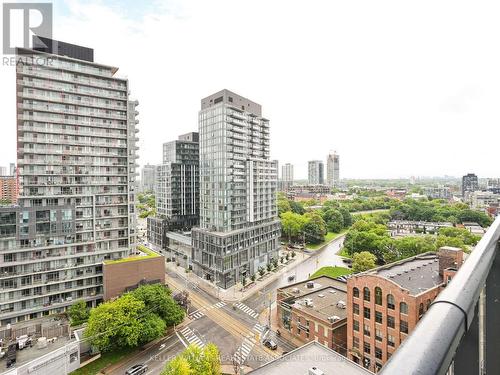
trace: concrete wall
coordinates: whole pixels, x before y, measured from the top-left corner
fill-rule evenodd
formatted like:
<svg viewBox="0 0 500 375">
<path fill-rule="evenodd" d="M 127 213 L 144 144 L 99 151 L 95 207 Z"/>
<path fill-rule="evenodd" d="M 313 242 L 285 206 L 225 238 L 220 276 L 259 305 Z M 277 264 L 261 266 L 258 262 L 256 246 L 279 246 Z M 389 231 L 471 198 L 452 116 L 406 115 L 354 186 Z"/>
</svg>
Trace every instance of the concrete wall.
<svg viewBox="0 0 500 375">
<path fill-rule="evenodd" d="M 118 296 L 125 292 L 127 288 L 132 288 L 143 282 L 149 282 L 157 280 L 164 284 L 165 282 L 165 260 L 163 256 L 158 256 L 154 257 L 144 257 L 144 259 L 105 264 L 103 266 L 104 299 L 107 300 Z"/>
</svg>

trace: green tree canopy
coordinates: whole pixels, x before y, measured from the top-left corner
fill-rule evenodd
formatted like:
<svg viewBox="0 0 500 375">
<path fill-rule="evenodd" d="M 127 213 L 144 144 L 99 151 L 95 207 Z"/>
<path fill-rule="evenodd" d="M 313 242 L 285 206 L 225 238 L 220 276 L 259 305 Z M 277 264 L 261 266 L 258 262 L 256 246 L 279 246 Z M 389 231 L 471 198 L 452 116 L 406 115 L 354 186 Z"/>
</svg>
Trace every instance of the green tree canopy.
<svg viewBox="0 0 500 375">
<path fill-rule="evenodd" d="M 363 251 L 359 253 L 355 253 L 353 257 L 352 269 L 354 273 L 366 271 L 375 267 L 375 265 L 376 257 L 372 254 L 371 253 L 366 251 Z"/>
<path fill-rule="evenodd" d="M 171 361 L 169 362 L 161 373 L 161 375 L 196 375 L 200 374 L 207 375 L 222 375 L 219 349 L 214 344 L 209 343 L 202 349 L 196 346 L 191 345 L 185 350 Z"/>
<path fill-rule="evenodd" d="M 184 311 L 172 298 L 170 290 L 162 284 L 156 283 L 158 284 L 144 285 L 131 292 L 136 298 L 144 302 L 146 310 L 153 312 L 159 316 L 160 318 L 164 320 L 167 326 L 172 326 L 181 322 L 184 317 Z"/>
<path fill-rule="evenodd" d="M 72 327 L 73 326 L 79 325 L 84 323 L 88 320 L 89 316 L 89 307 L 88 309 L 84 300 L 79 300 L 70 307 L 68 313 Z"/>
</svg>

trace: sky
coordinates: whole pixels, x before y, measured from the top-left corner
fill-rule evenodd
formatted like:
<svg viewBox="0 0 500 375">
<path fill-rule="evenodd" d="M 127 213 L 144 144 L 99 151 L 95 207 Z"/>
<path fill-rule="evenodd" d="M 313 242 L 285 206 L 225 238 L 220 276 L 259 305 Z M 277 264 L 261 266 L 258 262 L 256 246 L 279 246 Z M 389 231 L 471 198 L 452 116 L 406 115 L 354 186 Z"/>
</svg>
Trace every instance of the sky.
<svg viewBox="0 0 500 375">
<path fill-rule="evenodd" d="M 97 1 L 55 0 L 53 38 L 93 48 L 96 62 L 119 67 L 119 74 L 129 77 L 132 97 L 139 100 L 139 164 L 157 164 L 161 162 L 162 143 L 175 139 L 180 134 L 197 130 L 197 117 L 201 98 L 226 88 L 261 104 L 264 116 L 270 119 L 271 157 L 295 166 L 295 178 L 307 178 L 307 160 L 326 159 L 328 153 L 335 150 L 340 153 L 340 178 L 396 178 L 414 176 L 459 176 L 473 171 L 481 177 L 500 177 L 497 145 L 500 139 L 500 3 L 483 1 L 353 1 L 237 0 Z M 15 161 L 15 69 L 3 64 L 0 68 L 0 121 L 2 132 L 0 140 L 0 166 Z"/>
</svg>

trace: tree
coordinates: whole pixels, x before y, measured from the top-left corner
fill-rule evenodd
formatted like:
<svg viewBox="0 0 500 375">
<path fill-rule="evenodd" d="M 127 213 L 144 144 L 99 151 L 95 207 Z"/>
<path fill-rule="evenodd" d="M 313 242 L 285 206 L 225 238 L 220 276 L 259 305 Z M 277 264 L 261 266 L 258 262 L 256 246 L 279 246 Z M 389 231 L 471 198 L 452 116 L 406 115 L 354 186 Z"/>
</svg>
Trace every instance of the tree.
<svg viewBox="0 0 500 375">
<path fill-rule="evenodd" d="M 193 375 L 197 374 L 210 375 L 222 375 L 219 349 L 214 344 L 210 343 L 202 349 L 196 346 L 191 345 L 185 350 L 168 363 L 160 375 Z"/>
<path fill-rule="evenodd" d="M 246 286 L 247 282 L 247 280 L 246 275 L 242 275 L 241 280 L 243 288 L 244 287 Z"/>
<path fill-rule="evenodd" d="M 144 311 L 144 302 L 139 300 L 129 293 L 113 301 L 106 302 L 91 310 L 87 326 L 85 332 L 85 337 L 89 338 L 90 343 L 102 351 L 107 351 L 118 348 L 127 347 L 134 347 L 138 345 L 141 336 L 141 332 L 144 328 L 141 316 Z"/>
<path fill-rule="evenodd" d="M 281 215 L 281 221 L 283 233 L 289 236 L 289 243 L 293 237 L 297 237 L 301 233 L 306 222 L 306 218 L 304 216 L 291 212 L 286 212 Z"/>
<path fill-rule="evenodd" d="M 158 283 L 156 284 L 148 285 L 144 285 L 131 292 L 136 298 L 144 302 L 146 310 L 154 312 L 164 320 L 167 326 L 172 326 L 175 324 L 179 324 L 184 318 L 184 311 L 174 300 L 169 289 L 162 284 Z"/>
<path fill-rule="evenodd" d="M 354 254 L 353 259 L 352 268 L 353 272 L 357 273 L 358 272 L 362 272 L 371 269 L 375 267 L 375 263 L 376 257 L 372 254 L 371 253 L 366 251 L 362 251 L 362 252 Z"/>
<path fill-rule="evenodd" d="M 305 213 L 305 210 L 302 204 L 298 202 L 296 202 L 292 200 L 293 201 L 289 201 L 289 202 L 292 212 L 297 214 L 302 215 Z"/>
<path fill-rule="evenodd" d="M 139 343 L 146 343 L 151 341 L 157 338 L 162 336 L 165 332 L 166 328 L 166 324 L 164 320 L 159 316 L 151 312 L 144 315 L 141 319 L 142 323 L 142 327 L 139 338 Z"/>
<path fill-rule="evenodd" d="M 261 265 L 258 269 L 259 274 L 261 277 L 265 274 L 265 270 Z"/>
<path fill-rule="evenodd" d="M 343 217 L 343 220 L 344 228 L 347 228 L 351 226 L 353 221 L 351 213 L 345 208 L 341 207 L 339 210 Z"/>
<path fill-rule="evenodd" d="M 272 264 L 271 263 L 267 263 L 266 267 L 268 272 L 270 272 L 272 269 Z"/>
<path fill-rule="evenodd" d="M 85 301 L 81 300 L 73 304 L 69 309 L 68 314 L 70 318 L 71 326 L 75 326 L 80 325 L 84 323 L 88 320 L 89 316 L 89 310 L 86 305 Z"/>
<path fill-rule="evenodd" d="M 330 209 L 326 210 L 323 215 L 323 218 L 326 223 L 328 231 L 338 233 L 344 228 L 344 217 L 340 211 L 336 209 Z"/>
<path fill-rule="evenodd" d="M 277 201 L 278 211 L 278 215 L 281 217 L 282 214 L 286 212 L 291 212 L 292 210 L 289 201 L 285 198 L 283 199 L 278 199 Z"/>
<path fill-rule="evenodd" d="M 189 363 L 186 358 L 185 358 L 181 356 L 176 356 L 175 358 L 168 362 L 166 366 L 161 373 L 161 375 L 192 375 L 191 369 Z"/>
<path fill-rule="evenodd" d="M 252 274 L 250 278 L 252 282 L 255 282 L 256 278 L 256 274 Z"/>
</svg>

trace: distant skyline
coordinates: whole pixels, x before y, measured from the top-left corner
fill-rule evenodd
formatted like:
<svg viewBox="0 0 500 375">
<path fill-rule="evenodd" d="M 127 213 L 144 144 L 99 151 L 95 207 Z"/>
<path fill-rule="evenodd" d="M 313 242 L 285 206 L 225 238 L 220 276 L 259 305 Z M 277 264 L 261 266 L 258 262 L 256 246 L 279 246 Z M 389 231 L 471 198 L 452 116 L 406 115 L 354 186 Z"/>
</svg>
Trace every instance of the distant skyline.
<svg viewBox="0 0 500 375">
<path fill-rule="evenodd" d="M 200 0 L 138 1 L 54 1 L 54 38 L 93 48 L 96 62 L 116 66 L 129 78 L 132 95 L 139 100 L 139 164 L 160 164 L 162 157 L 162 143 L 175 139 L 180 134 L 197 130 L 200 99 L 225 87 L 262 104 L 264 116 L 270 119 L 271 155 L 281 165 L 292 162 L 296 179 L 307 179 L 307 161 L 319 159 L 324 161 L 332 149 L 340 154 L 340 178 L 408 178 L 412 176 L 461 176 L 473 171 L 481 178 L 500 176 L 495 140 L 500 137 L 500 52 L 497 47 L 500 31 L 498 20 L 500 5 L 493 2 L 468 3 L 460 1 L 385 2 L 277 1 L 204 1 Z M 0 166 L 16 161 L 15 108 L 15 67 L 0 66 L 2 128 Z"/>
</svg>

